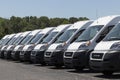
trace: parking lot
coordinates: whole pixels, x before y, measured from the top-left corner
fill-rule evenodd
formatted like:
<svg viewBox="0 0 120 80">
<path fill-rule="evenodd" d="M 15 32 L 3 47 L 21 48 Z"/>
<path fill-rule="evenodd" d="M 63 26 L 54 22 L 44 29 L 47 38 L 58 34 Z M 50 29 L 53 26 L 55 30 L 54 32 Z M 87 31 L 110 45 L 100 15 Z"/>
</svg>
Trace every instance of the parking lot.
<svg viewBox="0 0 120 80">
<path fill-rule="evenodd" d="M 112 76 L 108 76 L 106 77 L 101 74 L 101 73 L 89 71 L 90 70 L 85 70 L 81 72 L 77 72 L 73 69 L 67 69 L 65 68 L 57 69 L 51 66 L 45 66 L 35 65 L 27 63 L 23 63 L 14 61 L 1 60 L 0 58 L 0 80 L 107 80 L 120 79 L 120 74 L 118 73 L 117 73 Z"/>
</svg>

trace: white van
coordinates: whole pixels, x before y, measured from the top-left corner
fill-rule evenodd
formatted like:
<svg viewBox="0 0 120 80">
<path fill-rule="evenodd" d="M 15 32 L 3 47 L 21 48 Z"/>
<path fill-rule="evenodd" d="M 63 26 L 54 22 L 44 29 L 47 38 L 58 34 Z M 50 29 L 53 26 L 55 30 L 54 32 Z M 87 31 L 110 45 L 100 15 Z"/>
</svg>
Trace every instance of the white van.
<svg viewBox="0 0 120 80">
<path fill-rule="evenodd" d="M 114 72 L 120 71 L 120 21 L 110 32 L 101 42 L 97 44 L 94 50 L 91 54 L 90 57 L 90 67 L 95 70 L 102 71 L 104 75 L 110 75 Z"/>
<path fill-rule="evenodd" d="M 7 44 L 9 35 L 6 35 L 1 39 L 0 44 L 0 48 L 4 45 L 6 45 Z"/>
<path fill-rule="evenodd" d="M 118 15 L 112 15 L 114 16 L 110 16 L 102 17 L 96 20 L 91 24 L 89 28 L 84 31 L 75 41 L 76 42 L 74 42 L 69 46 L 64 54 L 64 62 L 66 66 L 74 67 L 77 70 L 82 70 L 86 67 L 89 67 L 89 58 L 90 52 L 94 50 L 94 48 L 107 34 L 114 26 L 115 25 L 120 21 L 120 16 Z"/>
<path fill-rule="evenodd" d="M 31 54 L 31 61 L 35 63 L 39 63 L 43 65 L 45 64 L 44 59 L 44 52 L 46 51 L 50 44 L 53 44 L 51 43 L 55 42 L 56 39 L 63 34 L 64 30 L 65 32 L 67 28 L 68 29 L 71 25 L 72 24 L 63 24 L 65 25 L 60 25 L 55 28 L 46 38 L 44 38 L 42 42 L 36 46 L 35 47 Z"/>
<path fill-rule="evenodd" d="M 0 58 L 4 58 L 4 52 L 8 45 L 10 45 L 13 41 L 13 37 L 17 34 L 10 34 L 8 37 L 8 38 L 6 42 L 8 43 L 4 43 L 6 44 L 2 46 L 0 50 Z"/>
<path fill-rule="evenodd" d="M 13 50 L 16 46 L 20 44 L 20 42 L 32 31 L 26 31 L 28 32 L 23 32 L 19 33 L 16 35 L 16 39 L 13 44 L 9 45 L 6 50 L 4 56 L 5 54 L 6 59 L 11 59 L 12 58 L 11 54 Z M 17 38 L 17 36 L 18 36 L 18 37 Z"/>
<path fill-rule="evenodd" d="M 14 44 L 20 36 L 22 33 L 17 33 L 13 38 L 13 40 L 11 44 L 7 46 L 4 52 L 4 57 L 5 59 L 9 59 L 10 53 L 11 55 L 11 50 L 9 50 L 12 44 L 13 46 Z"/>
<path fill-rule="evenodd" d="M 37 34 L 42 30 L 34 30 L 30 32 L 28 36 L 27 34 L 27 36 L 21 43 L 21 44 L 16 46 L 13 51 L 18 53 L 14 53 L 18 55 L 20 54 L 20 51 L 22 51 L 23 47 L 29 43 L 29 41 L 30 41 L 34 38 L 36 34 Z"/>
<path fill-rule="evenodd" d="M 48 36 L 49 33 L 53 30 L 54 30 L 54 27 L 49 27 L 51 28 L 46 28 L 42 30 L 40 30 L 42 31 L 38 33 L 28 44 L 24 46 L 20 54 L 20 59 L 23 61 L 31 61 L 30 58 L 31 51 L 32 51 L 37 44 L 41 42 L 44 37 Z"/>
<path fill-rule="evenodd" d="M 93 21 L 88 21 L 90 20 L 86 21 L 80 21 L 75 23 L 62 34 L 55 42 L 56 43 L 51 44 L 45 53 L 44 58 L 45 62 L 50 65 L 57 66 L 55 67 L 59 67 L 63 66 L 63 54 L 64 52 L 71 43 L 85 30 Z"/>
<path fill-rule="evenodd" d="M 15 47 L 19 45 L 21 45 L 22 41 L 32 32 L 30 31 L 25 31 L 27 32 L 23 32 L 23 33 L 20 37 L 19 41 L 17 41 L 15 45 L 11 45 L 9 48 L 10 51 L 12 51 L 11 54 L 10 58 L 11 57 L 14 61 L 16 59 L 18 55 L 14 50 Z"/>
</svg>

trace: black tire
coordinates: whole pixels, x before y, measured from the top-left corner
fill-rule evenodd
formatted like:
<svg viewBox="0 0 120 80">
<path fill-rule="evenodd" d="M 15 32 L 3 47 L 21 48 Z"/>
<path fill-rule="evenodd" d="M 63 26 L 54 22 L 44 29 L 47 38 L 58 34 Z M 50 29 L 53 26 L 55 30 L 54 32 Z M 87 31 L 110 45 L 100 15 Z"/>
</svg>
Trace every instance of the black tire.
<svg viewBox="0 0 120 80">
<path fill-rule="evenodd" d="M 102 73 L 106 76 L 111 76 L 113 73 L 113 71 L 103 71 Z"/>
</svg>

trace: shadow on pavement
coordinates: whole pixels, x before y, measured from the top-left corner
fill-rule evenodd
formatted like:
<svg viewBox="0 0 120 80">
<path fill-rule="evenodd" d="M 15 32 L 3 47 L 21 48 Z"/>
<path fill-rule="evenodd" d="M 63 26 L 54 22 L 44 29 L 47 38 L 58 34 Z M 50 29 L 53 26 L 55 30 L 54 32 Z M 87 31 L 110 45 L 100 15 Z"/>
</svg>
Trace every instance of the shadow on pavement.
<svg viewBox="0 0 120 80">
<path fill-rule="evenodd" d="M 98 75 L 94 76 L 94 77 L 107 79 L 112 79 L 110 80 L 116 79 L 120 79 L 120 74 L 114 74 L 110 76 L 100 75 Z"/>
<path fill-rule="evenodd" d="M 67 72 L 74 73 L 100 73 L 100 72 L 87 69 L 80 71 L 78 71 L 74 69 L 74 70 L 67 71 Z"/>
<path fill-rule="evenodd" d="M 64 69 L 69 69 L 71 68 L 64 67 L 60 67 L 50 66 L 49 69 L 61 70 Z"/>
</svg>

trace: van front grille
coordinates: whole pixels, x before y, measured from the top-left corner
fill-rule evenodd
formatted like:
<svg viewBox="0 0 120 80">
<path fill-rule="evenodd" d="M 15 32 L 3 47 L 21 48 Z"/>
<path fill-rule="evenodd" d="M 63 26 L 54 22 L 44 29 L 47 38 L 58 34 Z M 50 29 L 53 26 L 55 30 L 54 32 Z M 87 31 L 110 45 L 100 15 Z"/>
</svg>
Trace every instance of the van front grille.
<svg viewBox="0 0 120 80">
<path fill-rule="evenodd" d="M 51 54 L 51 52 L 46 52 L 45 54 L 46 56 L 50 56 Z"/>
<path fill-rule="evenodd" d="M 72 57 L 73 53 L 74 52 L 65 52 L 65 57 Z"/>
<path fill-rule="evenodd" d="M 103 53 L 92 53 L 92 58 L 95 59 L 102 59 L 103 55 Z"/>
</svg>

